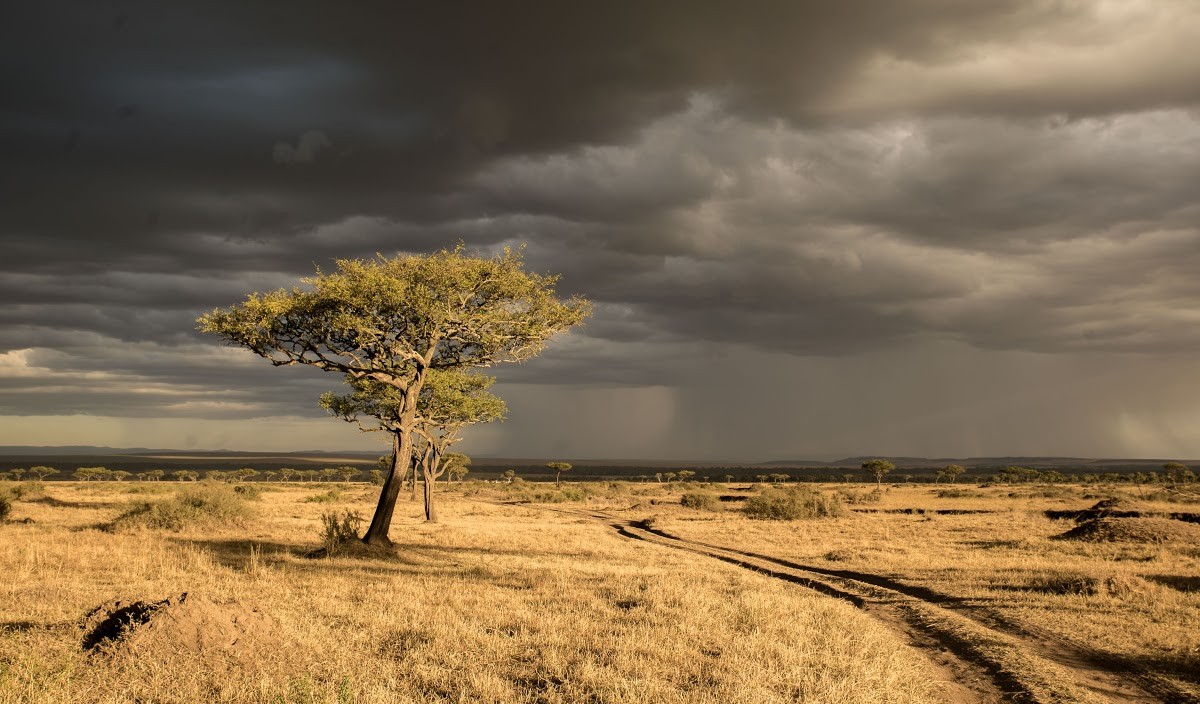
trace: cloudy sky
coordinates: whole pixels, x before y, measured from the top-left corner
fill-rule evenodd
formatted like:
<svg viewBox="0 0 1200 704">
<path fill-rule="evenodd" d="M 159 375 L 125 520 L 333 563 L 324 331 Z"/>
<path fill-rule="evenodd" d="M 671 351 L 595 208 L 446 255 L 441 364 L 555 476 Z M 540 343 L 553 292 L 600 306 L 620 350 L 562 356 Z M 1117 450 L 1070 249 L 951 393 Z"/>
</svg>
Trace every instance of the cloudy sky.
<svg viewBox="0 0 1200 704">
<path fill-rule="evenodd" d="M 371 449 L 382 445 L 318 410 L 314 399 L 339 380 L 311 369 L 279 368 L 195 332 L 197 314 L 297 280 L 335 258 L 432 251 L 462 241 L 480 254 L 524 242 L 530 269 L 562 273 L 561 290 L 595 300 L 594 318 L 536 359 L 500 374 L 511 417 L 503 424 L 470 430 L 464 450 L 493 456 L 758 460 L 867 454 L 1200 457 L 1200 4 L 1190 0 L 837 0 L 800 2 L 412 3 L 178 3 L 45 0 L 5 8 L 0 73 L 0 444 L 141 446 L 210 449 Z"/>
</svg>

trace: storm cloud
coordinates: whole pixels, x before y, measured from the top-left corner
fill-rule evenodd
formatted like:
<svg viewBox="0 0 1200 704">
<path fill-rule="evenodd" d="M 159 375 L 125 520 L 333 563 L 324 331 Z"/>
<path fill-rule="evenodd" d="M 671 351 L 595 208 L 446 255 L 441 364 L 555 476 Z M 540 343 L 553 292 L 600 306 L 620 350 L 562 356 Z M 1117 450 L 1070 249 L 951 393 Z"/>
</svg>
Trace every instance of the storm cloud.
<svg viewBox="0 0 1200 704">
<path fill-rule="evenodd" d="M 173 419 L 211 429 L 190 444 L 254 446 L 255 437 L 215 431 L 221 421 L 325 423 L 313 397 L 337 382 L 308 370 L 279 370 L 197 334 L 194 317 L 255 291 L 290 285 L 336 258 L 434 250 L 460 241 L 481 254 L 523 242 L 531 269 L 562 273 L 561 290 L 596 300 L 595 318 L 534 361 L 500 373 L 511 421 L 478 431 L 472 450 L 509 454 L 764 459 L 786 455 L 1010 453 L 1200 455 L 1200 439 L 1179 422 L 1200 415 L 1200 371 L 1188 357 L 1200 334 L 1200 52 L 1200 8 L 1190 2 L 1011 0 L 993 3 L 844 1 L 797 3 L 522 3 L 365 3 L 350 9 L 309 2 L 175 5 L 45 2 L 16 8 L 0 51 L 0 297 L 0 413 L 12 419 L 0 443 L 35 444 L 36 418 Z M 168 445 L 184 431 L 156 425 L 163 438 L 128 444 Z M 258 433 L 257 440 L 282 449 L 294 440 Z"/>
</svg>

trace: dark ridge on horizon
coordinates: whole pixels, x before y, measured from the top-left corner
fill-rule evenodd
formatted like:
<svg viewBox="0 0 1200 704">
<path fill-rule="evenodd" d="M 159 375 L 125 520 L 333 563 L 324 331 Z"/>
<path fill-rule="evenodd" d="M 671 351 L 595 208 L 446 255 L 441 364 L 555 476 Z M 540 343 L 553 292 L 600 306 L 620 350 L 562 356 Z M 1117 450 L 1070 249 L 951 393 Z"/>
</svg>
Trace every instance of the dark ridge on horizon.
<svg viewBox="0 0 1200 704">
<path fill-rule="evenodd" d="M 1010 465 L 1039 467 L 1134 466 L 1161 465 L 1172 460 L 1200 466 L 1200 459 L 1158 458 L 1089 458 L 1062 456 L 988 456 L 959 458 L 945 457 L 937 458 L 879 455 L 861 455 L 832 460 L 773 460 L 762 462 L 745 461 L 614 459 L 597 459 L 561 457 L 529 458 L 473 457 L 473 465 L 483 467 L 505 466 L 539 466 L 551 461 L 567 461 L 579 467 L 698 467 L 719 468 L 723 467 L 834 468 L 858 468 L 869 459 L 887 459 L 900 468 L 939 468 L 953 463 L 970 468 L 1006 466 Z M 23 456 L 36 457 L 108 456 L 181 458 L 200 457 L 212 459 L 287 458 L 313 457 L 317 458 L 356 457 L 373 460 L 384 453 L 379 450 L 308 450 L 286 451 L 208 450 L 136 448 L 117 448 L 102 446 L 69 445 L 65 446 L 0 446 L 0 456 L 11 457 Z"/>
</svg>

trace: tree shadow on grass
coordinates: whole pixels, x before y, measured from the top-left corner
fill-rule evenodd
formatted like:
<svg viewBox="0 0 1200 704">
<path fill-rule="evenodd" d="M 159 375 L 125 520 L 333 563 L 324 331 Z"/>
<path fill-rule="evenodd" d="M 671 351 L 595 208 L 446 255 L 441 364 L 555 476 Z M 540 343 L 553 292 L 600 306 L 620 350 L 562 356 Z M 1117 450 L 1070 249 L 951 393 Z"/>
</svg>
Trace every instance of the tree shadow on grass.
<svg viewBox="0 0 1200 704">
<path fill-rule="evenodd" d="M 549 551 L 494 550 L 461 546 L 434 546 L 418 543 L 394 543 L 391 551 L 378 550 L 362 551 L 353 548 L 330 557 L 310 555 L 321 546 L 313 543 L 288 543 L 250 539 L 196 539 L 170 538 L 176 544 L 189 546 L 208 552 L 217 563 L 240 572 L 251 572 L 257 567 L 287 563 L 287 569 L 305 572 L 333 571 L 343 573 L 349 569 L 380 577 L 438 573 L 448 576 L 493 581 L 505 586 L 511 581 L 503 569 L 493 570 L 462 558 L 473 555 L 484 558 L 501 555 L 524 556 L 560 556 L 565 553 Z"/>
</svg>

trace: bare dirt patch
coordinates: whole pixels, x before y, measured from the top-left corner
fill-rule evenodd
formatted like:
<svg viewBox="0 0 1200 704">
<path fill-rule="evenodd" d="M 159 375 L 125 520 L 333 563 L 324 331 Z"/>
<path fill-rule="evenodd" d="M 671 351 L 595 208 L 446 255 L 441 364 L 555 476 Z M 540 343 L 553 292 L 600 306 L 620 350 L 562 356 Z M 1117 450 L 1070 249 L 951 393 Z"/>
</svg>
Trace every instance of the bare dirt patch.
<svg viewBox="0 0 1200 704">
<path fill-rule="evenodd" d="M 100 605 L 86 615 L 82 624 L 82 648 L 90 652 L 109 654 L 124 651 L 195 653 L 216 650 L 239 654 L 251 652 L 259 648 L 279 648 L 275 620 L 256 607 L 240 604 L 217 604 L 200 595 L 184 593 L 178 596 L 152 602 L 123 599 L 114 599 Z"/>
<path fill-rule="evenodd" d="M 1073 528 L 1057 536 L 1057 539 L 1093 542 L 1124 542 L 1157 544 L 1200 541 L 1200 525 L 1166 518 L 1142 517 L 1133 517 L 1119 518 L 1103 517 L 1083 521 Z"/>
</svg>

